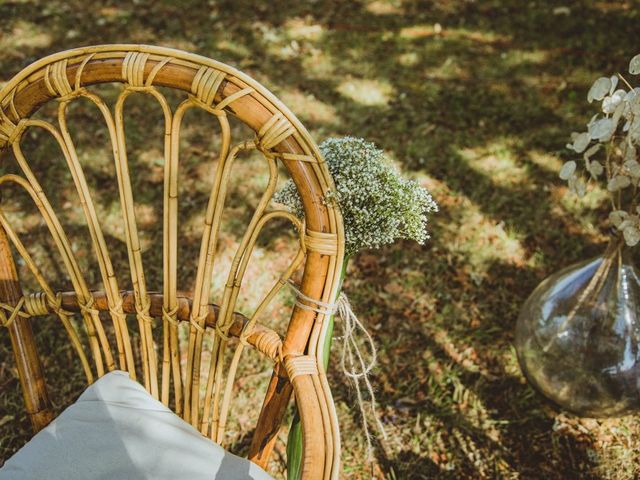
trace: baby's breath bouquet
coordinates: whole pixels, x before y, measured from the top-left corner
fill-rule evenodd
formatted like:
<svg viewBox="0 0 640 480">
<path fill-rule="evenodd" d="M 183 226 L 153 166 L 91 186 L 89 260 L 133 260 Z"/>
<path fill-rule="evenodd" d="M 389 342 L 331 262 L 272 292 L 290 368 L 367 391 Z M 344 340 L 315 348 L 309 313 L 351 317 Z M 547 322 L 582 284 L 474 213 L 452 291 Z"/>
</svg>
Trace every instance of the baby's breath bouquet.
<svg viewBox="0 0 640 480">
<path fill-rule="evenodd" d="M 560 178 L 567 181 L 570 189 L 581 198 L 586 194 L 588 184 L 592 182 L 602 182 L 610 194 L 612 210 L 609 215 L 609 222 L 614 229 L 622 234 L 625 243 L 629 246 L 634 246 L 640 242 L 640 209 L 639 204 L 640 164 L 638 160 L 638 147 L 640 143 L 640 88 L 632 86 L 622 74 L 609 77 L 600 77 L 593 84 L 588 93 L 587 100 L 591 103 L 595 101 L 600 102 L 600 112 L 594 115 L 587 125 L 587 130 L 583 132 L 574 132 L 567 147 L 583 157 L 581 163 L 571 159 L 563 165 L 560 171 Z M 630 62 L 629 71 L 631 75 L 640 75 L 640 55 L 636 55 Z"/>
<path fill-rule="evenodd" d="M 423 245 L 429 237 L 427 226 L 428 215 L 438 210 L 437 206 L 428 191 L 415 182 L 401 177 L 398 171 L 379 149 L 372 143 L 359 138 L 346 137 L 327 140 L 320 145 L 321 152 L 333 177 L 336 189 L 328 194 L 325 201 L 337 203 L 343 216 L 346 240 L 345 253 L 348 257 L 363 249 L 376 248 L 392 243 L 398 239 L 412 239 Z M 275 195 L 274 200 L 285 205 L 295 214 L 302 217 L 304 211 L 294 183 L 290 181 Z"/>
<path fill-rule="evenodd" d="M 328 202 L 335 202 L 341 210 L 345 232 L 345 259 L 343 264 L 341 283 L 344 278 L 349 257 L 364 249 L 377 248 L 392 243 L 398 239 L 412 239 L 422 244 L 430 237 L 427 228 L 428 215 L 437 211 L 437 206 L 428 191 L 415 182 L 402 177 L 389 159 L 374 144 L 358 138 L 346 137 L 337 139 L 328 139 L 319 146 L 335 184 L 335 190 L 329 192 L 324 200 Z M 371 454 L 371 443 L 359 385 L 362 379 L 370 393 L 371 416 L 384 436 L 384 429 L 375 411 L 375 397 L 367 374 L 375 363 L 375 350 L 370 336 L 355 315 L 351 314 L 348 319 L 343 317 L 343 337 L 342 366 L 347 377 L 354 381 L 360 407 L 366 440 Z M 292 424 L 287 450 L 288 464 L 288 478 L 295 480 L 299 477 L 302 440 L 299 420 L 296 416 Z M 275 201 L 285 205 L 293 213 L 301 218 L 304 214 L 302 203 L 295 186 L 291 180 L 274 197 Z M 366 367 L 359 351 L 354 354 L 347 349 L 358 347 L 351 335 L 356 330 L 361 330 L 370 342 L 371 360 Z M 329 333 L 325 351 L 324 365 L 328 366 L 333 320 L 333 316 L 329 320 Z M 353 357 L 360 359 L 357 366 L 353 364 Z"/>
</svg>

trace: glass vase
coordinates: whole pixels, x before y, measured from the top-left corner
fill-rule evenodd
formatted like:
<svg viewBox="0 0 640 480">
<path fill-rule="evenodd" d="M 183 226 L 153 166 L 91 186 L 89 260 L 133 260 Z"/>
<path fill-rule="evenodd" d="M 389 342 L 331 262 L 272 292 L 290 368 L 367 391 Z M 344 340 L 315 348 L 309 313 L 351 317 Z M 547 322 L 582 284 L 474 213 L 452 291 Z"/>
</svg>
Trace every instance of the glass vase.
<svg viewBox="0 0 640 480">
<path fill-rule="evenodd" d="M 521 367 L 529 382 L 541 393 L 564 409 L 581 416 L 594 417 L 619 416 L 640 410 L 640 325 L 638 317 L 640 306 L 640 277 L 631 257 L 631 251 L 616 238 L 611 242 L 603 255 L 571 266 L 547 278 L 538 286 L 525 303 L 518 320 L 516 330 L 516 349 Z"/>
</svg>

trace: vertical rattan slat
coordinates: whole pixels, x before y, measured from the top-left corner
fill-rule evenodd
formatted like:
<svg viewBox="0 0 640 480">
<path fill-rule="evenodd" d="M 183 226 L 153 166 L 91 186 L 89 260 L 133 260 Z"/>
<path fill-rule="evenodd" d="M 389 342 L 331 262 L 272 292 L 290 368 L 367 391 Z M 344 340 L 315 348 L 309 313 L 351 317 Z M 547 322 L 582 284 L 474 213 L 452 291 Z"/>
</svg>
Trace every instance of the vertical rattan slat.
<svg viewBox="0 0 640 480">
<path fill-rule="evenodd" d="M 83 170 L 78 159 L 77 153 L 67 126 L 66 113 L 69 100 L 64 100 L 59 103 L 58 116 L 59 125 L 65 148 L 68 153 L 66 157 L 71 174 L 82 205 L 103 281 L 103 285 L 109 301 L 111 316 L 115 328 L 120 368 L 125 370 L 133 368 L 133 358 L 127 331 L 125 316 L 123 312 L 117 282 L 102 230 L 100 226 L 96 212 Z"/>
<path fill-rule="evenodd" d="M 259 222 L 263 215 L 276 188 L 278 175 L 277 166 L 274 159 L 267 157 L 269 168 L 269 179 L 268 184 L 254 213 L 232 262 L 225 285 L 220 314 L 220 318 L 216 326 L 216 336 L 210 364 L 208 380 L 205 397 L 205 406 L 201 431 L 205 434 L 208 430 L 204 424 L 209 418 L 210 407 L 212 412 L 210 435 L 216 440 L 219 436 L 219 421 L 220 415 L 219 402 L 222 385 L 222 370 L 224 366 L 224 356 L 227 342 L 229 338 L 228 331 L 231 324 L 231 317 L 236 305 L 239 290 L 246 267 L 257 238 L 254 234 Z"/>
</svg>

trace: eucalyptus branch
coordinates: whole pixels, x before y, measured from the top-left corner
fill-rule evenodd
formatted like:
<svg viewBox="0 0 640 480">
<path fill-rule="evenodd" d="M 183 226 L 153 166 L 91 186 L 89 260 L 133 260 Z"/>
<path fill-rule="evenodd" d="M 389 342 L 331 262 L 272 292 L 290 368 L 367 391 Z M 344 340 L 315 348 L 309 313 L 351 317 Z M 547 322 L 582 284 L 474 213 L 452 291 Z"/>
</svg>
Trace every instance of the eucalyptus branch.
<svg viewBox="0 0 640 480">
<path fill-rule="evenodd" d="M 609 223 L 621 233 L 627 245 L 634 246 L 640 242 L 640 207 L 638 207 L 638 188 L 640 184 L 640 165 L 637 148 L 640 143 L 640 88 L 632 86 L 623 75 L 619 73 L 610 77 L 600 77 L 593 84 L 588 92 L 587 99 L 589 103 L 596 101 L 600 102 L 600 112 L 592 117 L 585 132 L 574 132 L 567 147 L 584 158 L 584 169 L 573 160 L 564 163 L 560 171 L 560 178 L 567 181 L 570 190 L 582 198 L 587 192 L 587 183 L 585 177 L 597 184 L 601 177 L 609 194 L 612 210 L 609 215 Z M 629 64 L 629 74 L 640 75 L 640 55 L 636 55 Z M 600 150 L 604 151 L 603 159 L 597 160 Z M 618 88 L 621 79 L 624 88 Z"/>
</svg>

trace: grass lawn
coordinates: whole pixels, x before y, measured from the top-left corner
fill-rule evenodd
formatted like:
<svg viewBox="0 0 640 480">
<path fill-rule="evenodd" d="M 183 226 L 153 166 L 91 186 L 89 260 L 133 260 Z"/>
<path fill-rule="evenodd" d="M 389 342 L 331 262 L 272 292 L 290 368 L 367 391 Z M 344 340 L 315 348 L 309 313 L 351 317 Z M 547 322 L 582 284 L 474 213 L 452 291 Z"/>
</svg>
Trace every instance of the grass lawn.
<svg viewBox="0 0 640 480">
<path fill-rule="evenodd" d="M 441 208 L 431 225 L 432 239 L 424 247 L 407 242 L 354 257 L 344 286 L 359 316 L 366 321 L 380 348 L 380 364 L 374 379 L 389 440 L 376 444 L 375 464 L 367 466 L 353 392 L 335 368 L 330 375 L 341 423 L 343 443 L 343 478 L 420 479 L 424 478 L 633 479 L 640 475 L 640 419 L 632 417 L 602 420 L 576 418 L 559 410 L 533 391 L 520 372 L 513 347 L 515 321 L 523 301 L 543 278 L 562 267 L 602 252 L 608 240 L 599 227 L 607 208 L 597 192 L 581 203 L 569 196 L 556 171 L 572 153 L 564 148 L 571 131 L 580 129 L 596 111 L 585 102 L 588 89 L 595 77 L 626 71 L 627 61 L 640 50 L 636 44 L 639 10 L 636 2 L 475 0 L 340 2 L 161 1 L 107 2 L 0 0 L 0 86 L 26 65 L 47 54 L 76 46 L 105 43 L 148 43 L 184 49 L 234 65 L 268 86 L 304 123 L 318 142 L 330 136 L 354 135 L 376 142 L 410 176 L 430 189 Z M 148 282 L 161 288 L 162 176 L 162 131 L 160 107 L 137 96 L 128 101 L 127 129 Z M 181 169 L 181 259 L 180 288 L 190 289 L 218 138 L 214 120 L 194 112 L 187 121 Z M 107 133 L 87 101 L 71 108 L 74 132 L 123 285 L 127 286 L 126 253 Z M 26 151 L 54 206 L 58 207 L 91 285 L 98 285 L 97 271 L 69 172 L 52 142 L 43 137 Z M 35 328 L 57 408 L 62 408 L 82 390 L 82 377 L 59 323 L 41 320 Z M 237 166 L 219 252 L 222 266 L 229 263 L 237 237 L 268 178 L 265 163 L 249 154 Z M 30 437 L 7 335 L 0 333 L 0 464 Z M 294 236 L 283 222 L 268 229 L 255 254 L 240 307 L 249 311 L 278 275 L 271 263 L 283 269 L 295 246 Z M 238 452 L 246 451 L 262 393 L 268 380 L 269 365 L 250 355 L 238 380 L 237 409 L 225 441 Z M 2 200 L 20 234 L 34 245 L 33 254 L 58 288 L 68 288 L 68 282 L 54 255 L 45 225 L 16 189 Z M 266 314 L 270 325 L 281 331 L 292 297 L 284 293 Z M 282 474 L 286 463 L 282 441 L 273 455 L 274 472 Z M 11 154 L 0 158 L 0 173 L 15 170 Z M 118 90 L 100 86 L 103 95 L 112 102 Z M 221 273 L 214 281 L 218 293 L 225 280 Z M 236 125 L 235 139 L 249 133 Z"/>
</svg>

